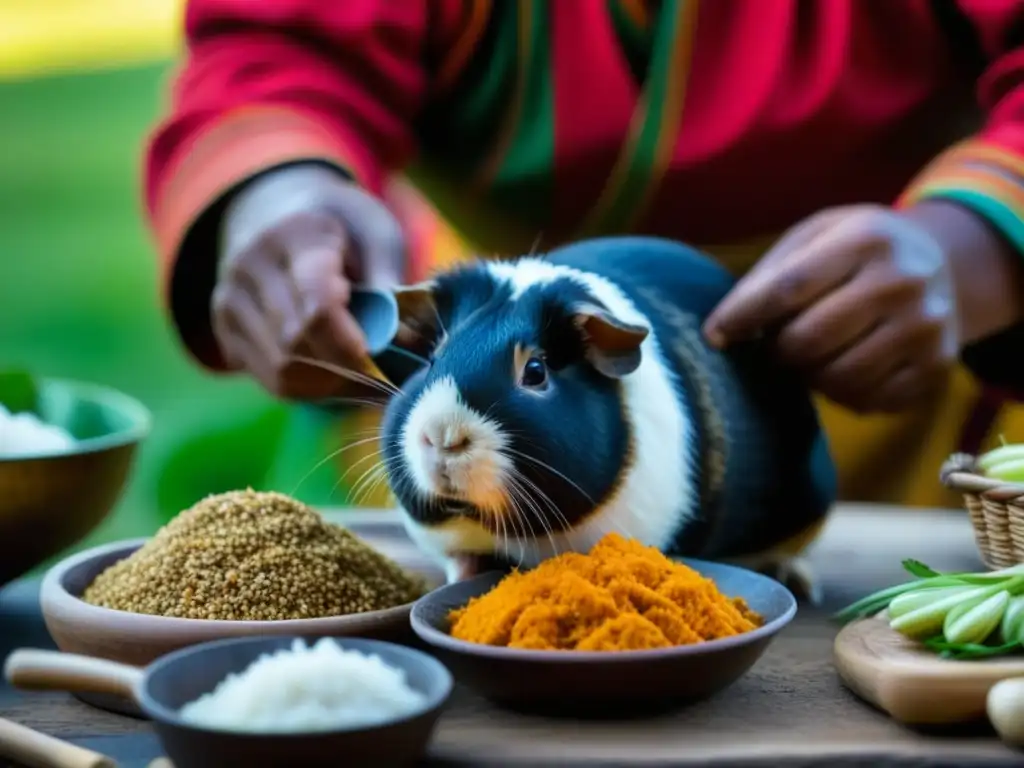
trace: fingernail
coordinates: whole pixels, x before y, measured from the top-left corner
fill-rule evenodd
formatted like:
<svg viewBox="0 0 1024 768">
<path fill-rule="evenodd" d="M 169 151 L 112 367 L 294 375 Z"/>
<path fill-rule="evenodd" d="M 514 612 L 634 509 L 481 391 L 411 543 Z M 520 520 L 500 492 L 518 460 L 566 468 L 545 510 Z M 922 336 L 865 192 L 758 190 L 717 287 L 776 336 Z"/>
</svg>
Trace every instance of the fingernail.
<svg viewBox="0 0 1024 768">
<path fill-rule="evenodd" d="M 726 341 L 725 337 L 717 327 L 710 327 L 704 329 L 704 334 L 710 346 L 719 349 L 724 348 Z"/>
</svg>

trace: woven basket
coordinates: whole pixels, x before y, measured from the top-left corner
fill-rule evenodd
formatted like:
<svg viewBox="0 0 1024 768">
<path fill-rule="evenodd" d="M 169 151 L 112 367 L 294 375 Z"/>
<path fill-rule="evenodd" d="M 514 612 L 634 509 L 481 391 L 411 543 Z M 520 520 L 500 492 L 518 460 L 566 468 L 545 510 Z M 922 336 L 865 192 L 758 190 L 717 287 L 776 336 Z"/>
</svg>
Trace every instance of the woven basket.
<svg viewBox="0 0 1024 768">
<path fill-rule="evenodd" d="M 941 468 L 941 480 L 946 487 L 963 495 L 973 528 L 977 545 L 983 560 L 988 567 L 995 569 L 1012 566 L 1024 562 L 1024 484 L 1008 483 L 983 476 L 977 469 L 975 456 L 960 453 L 952 455 Z"/>
</svg>

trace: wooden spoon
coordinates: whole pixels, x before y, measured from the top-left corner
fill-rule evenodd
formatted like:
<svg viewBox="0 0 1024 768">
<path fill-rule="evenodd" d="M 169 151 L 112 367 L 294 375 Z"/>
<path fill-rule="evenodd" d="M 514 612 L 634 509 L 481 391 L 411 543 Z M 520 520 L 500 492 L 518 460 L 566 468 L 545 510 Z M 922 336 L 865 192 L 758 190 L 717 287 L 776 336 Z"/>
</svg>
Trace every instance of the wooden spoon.
<svg viewBox="0 0 1024 768">
<path fill-rule="evenodd" d="M 0 755 L 31 768 L 116 768 L 116 762 L 105 756 L 0 717 Z"/>
</svg>

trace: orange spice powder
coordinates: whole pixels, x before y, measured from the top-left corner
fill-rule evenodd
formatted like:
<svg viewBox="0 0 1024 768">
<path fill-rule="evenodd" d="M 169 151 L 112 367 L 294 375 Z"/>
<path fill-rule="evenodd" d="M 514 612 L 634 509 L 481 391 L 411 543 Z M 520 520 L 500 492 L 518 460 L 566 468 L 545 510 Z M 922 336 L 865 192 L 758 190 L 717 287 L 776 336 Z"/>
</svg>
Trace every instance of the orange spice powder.
<svg viewBox="0 0 1024 768">
<path fill-rule="evenodd" d="M 640 650 L 691 644 L 743 633 L 764 623 L 740 598 L 723 596 L 714 582 L 685 565 L 671 560 L 656 549 L 613 533 L 602 538 L 588 554 L 568 553 L 547 560 L 531 571 L 511 573 L 487 593 L 471 600 L 465 607 L 450 612 L 451 636 L 469 642 L 523 649 L 597 651 Z"/>
</svg>

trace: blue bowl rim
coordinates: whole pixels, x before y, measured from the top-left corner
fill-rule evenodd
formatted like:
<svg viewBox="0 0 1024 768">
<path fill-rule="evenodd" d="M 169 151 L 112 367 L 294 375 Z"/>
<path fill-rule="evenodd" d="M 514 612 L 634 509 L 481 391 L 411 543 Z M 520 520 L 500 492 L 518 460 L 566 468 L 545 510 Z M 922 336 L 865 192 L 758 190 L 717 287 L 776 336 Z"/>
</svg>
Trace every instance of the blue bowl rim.
<svg viewBox="0 0 1024 768">
<path fill-rule="evenodd" d="M 555 664 L 614 664 L 645 663 L 670 658 L 700 656 L 742 647 L 772 637 L 788 625 L 797 613 L 797 601 L 791 591 L 781 583 L 767 576 L 739 566 L 690 558 L 672 558 L 704 574 L 708 568 L 734 572 L 751 581 L 765 580 L 786 601 L 787 607 L 778 617 L 749 632 L 699 643 L 663 648 L 625 651 L 572 651 L 520 649 L 474 643 L 453 638 L 449 633 L 438 630 L 420 616 L 426 605 L 437 602 L 445 591 L 467 585 L 466 581 L 443 586 L 418 599 L 413 605 L 410 621 L 414 632 L 424 641 L 435 647 L 459 654 L 484 658 Z M 468 582 L 491 582 L 500 572 L 492 571 L 473 577 Z"/>
<path fill-rule="evenodd" d="M 128 416 L 133 424 L 125 429 L 94 437 L 77 440 L 72 449 L 58 452 L 48 451 L 25 452 L 0 458 L 0 465 L 27 461 L 56 460 L 89 454 L 140 443 L 150 433 L 152 426 L 152 413 L 139 399 L 111 386 L 78 380 L 52 377 L 39 377 L 38 382 L 40 389 L 51 387 L 65 388 L 79 398 L 107 403 Z"/>
<path fill-rule="evenodd" d="M 449 699 L 454 689 L 454 677 L 446 666 L 433 656 L 417 649 L 386 641 L 368 638 L 339 636 L 327 636 L 344 649 L 347 645 L 364 653 L 374 653 L 374 649 L 386 649 L 397 652 L 402 658 L 401 669 L 408 675 L 408 663 L 415 661 L 428 669 L 432 680 L 438 683 L 438 690 L 429 696 L 422 706 L 408 714 L 367 726 L 334 728 L 325 730 L 288 732 L 253 732 L 228 730 L 197 725 L 183 719 L 177 711 L 161 703 L 150 695 L 148 687 L 150 676 L 161 668 L 213 649 L 233 645 L 250 645 L 290 643 L 296 639 L 315 642 L 325 638 L 319 637 L 313 638 L 297 635 L 257 636 L 219 639 L 188 646 L 161 656 L 146 667 L 141 685 L 136 692 L 139 706 L 155 721 L 188 731 L 222 735 L 229 735 L 247 739 L 304 739 L 335 736 L 351 733 L 364 733 L 387 730 L 440 710 Z"/>
</svg>

